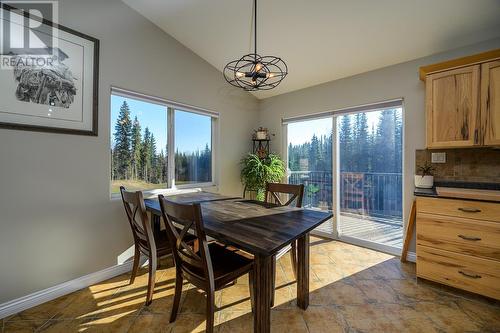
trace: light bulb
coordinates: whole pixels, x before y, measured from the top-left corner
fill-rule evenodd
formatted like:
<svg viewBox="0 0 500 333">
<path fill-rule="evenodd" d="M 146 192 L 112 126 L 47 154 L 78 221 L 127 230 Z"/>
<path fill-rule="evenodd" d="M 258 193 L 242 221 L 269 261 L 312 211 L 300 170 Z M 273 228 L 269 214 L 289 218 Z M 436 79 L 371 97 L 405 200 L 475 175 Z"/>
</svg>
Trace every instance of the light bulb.
<svg viewBox="0 0 500 333">
<path fill-rule="evenodd" d="M 275 76 L 275 74 L 273 73 L 267 73 L 266 76 L 267 78 L 271 78 Z"/>
<path fill-rule="evenodd" d="M 255 69 L 258 73 L 262 68 L 262 64 L 261 63 L 257 63 L 255 67 Z"/>
<path fill-rule="evenodd" d="M 245 76 L 245 74 L 241 72 L 236 72 L 236 77 L 240 78 L 244 76 Z"/>
</svg>

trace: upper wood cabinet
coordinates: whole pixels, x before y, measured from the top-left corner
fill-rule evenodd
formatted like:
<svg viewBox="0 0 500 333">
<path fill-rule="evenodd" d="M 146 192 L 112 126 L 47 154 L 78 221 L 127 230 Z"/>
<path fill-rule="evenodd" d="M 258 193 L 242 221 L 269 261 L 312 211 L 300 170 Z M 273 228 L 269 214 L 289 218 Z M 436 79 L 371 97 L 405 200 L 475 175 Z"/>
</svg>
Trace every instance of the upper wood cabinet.
<svg viewBox="0 0 500 333">
<path fill-rule="evenodd" d="M 478 118 L 479 102 L 478 104 L 480 77 L 480 69 L 479 65 L 467 67 L 434 74 L 428 75 L 426 79 L 426 92 L 427 144 L 428 148 L 467 147 L 472 146 L 479 143 L 479 134 L 476 128 Z"/>
<path fill-rule="evenodd" d="M 492 146 L 500 146 L 500 50 L 494 50 L 485 53 L 432 65 L 421 67 L 420 75 L 426 84 L 426 138 L 427 148 L 454 148 Z"/>
<path fill-rule="evenodd" d="M 482 123 L 481 127 L 483 136 L 483 144 L 489 146 L 500 146 L 500 61 L 494 61 L 482 65 L 481 84 L 481 108 L 482 112 L 481 117 Z"/>
</svg>

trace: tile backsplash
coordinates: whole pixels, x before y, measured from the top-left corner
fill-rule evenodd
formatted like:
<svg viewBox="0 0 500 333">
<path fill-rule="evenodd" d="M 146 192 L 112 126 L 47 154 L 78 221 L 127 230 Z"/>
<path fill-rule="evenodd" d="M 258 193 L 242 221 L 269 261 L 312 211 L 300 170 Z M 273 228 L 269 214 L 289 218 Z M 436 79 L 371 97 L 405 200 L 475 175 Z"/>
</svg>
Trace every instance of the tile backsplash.
<svg viewBox="0 0 500 333">
<path fill-rule="evenodd" d="M 432 163 L 435 169 L 434 174 L 435 181 L 454 181 L 475 182 L 500 183 L 500 149 L 475 148 L 469 149 L 446 149 L 440 150 L 436 149 L 430 150 L 416 150 L 416 167 L 431 161 L 431 153 L 442 152 L 446 153 L 446 163 Z"/>
</svg>

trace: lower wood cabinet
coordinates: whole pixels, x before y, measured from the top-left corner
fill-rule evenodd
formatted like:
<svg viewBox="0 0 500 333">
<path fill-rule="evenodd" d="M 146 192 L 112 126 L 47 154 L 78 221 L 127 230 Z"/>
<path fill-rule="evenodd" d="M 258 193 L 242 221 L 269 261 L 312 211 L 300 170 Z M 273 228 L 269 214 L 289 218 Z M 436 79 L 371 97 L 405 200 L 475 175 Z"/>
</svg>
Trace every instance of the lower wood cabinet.
<svg viewBox="0 0 500 333">
<path fill-rule="evenodd" d="M 418 197 L 417 202 L 417 217 L 416 228 L 417 250 L 417 276 L 423 278 L 490 297 L 500 299 L 500 203 L 483 202 L 467 200 Z"/>
<path fill-rule="evenodd" d="M 451 251 L 439 250 L 435 248 L 424 246 L 419 246 L 418 250 L 417 275 L 420 277 L 448 285 L 494 298 L 500 299 L 500 262 L 467 255 L 460 254 Z"/>
</svg>

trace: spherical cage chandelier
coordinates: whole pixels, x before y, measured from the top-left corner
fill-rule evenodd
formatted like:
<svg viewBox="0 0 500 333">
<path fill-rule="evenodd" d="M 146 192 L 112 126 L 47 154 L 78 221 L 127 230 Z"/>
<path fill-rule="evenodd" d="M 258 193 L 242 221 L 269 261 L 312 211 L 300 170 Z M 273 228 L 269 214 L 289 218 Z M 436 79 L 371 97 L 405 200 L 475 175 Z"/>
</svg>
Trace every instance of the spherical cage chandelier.
<svg viewBox="0 0 500 333">
<path fill-rule="evenodd" d="M 286 64 L 281 58 L 274 56 L 262 56 L 257 53 L 257 0 L 254 0 L 254 53 L 250 53 L 243 56 L 240 59 L 229 62 L 224 68 L 223 72 L 225 80 L 230 84 L 236 87 L 242 88 L 247 91 L 269 90 L 278 86 L 288 73 L 288 68 Z"/>
</svg>

